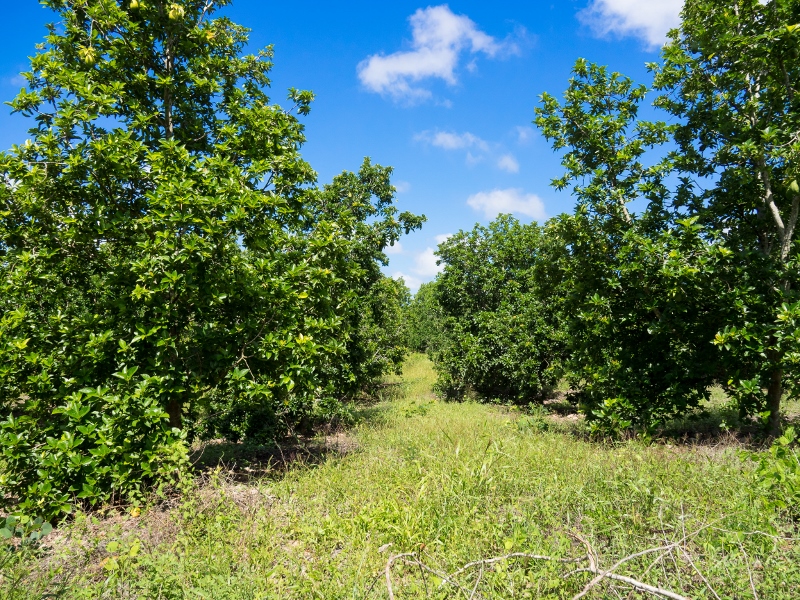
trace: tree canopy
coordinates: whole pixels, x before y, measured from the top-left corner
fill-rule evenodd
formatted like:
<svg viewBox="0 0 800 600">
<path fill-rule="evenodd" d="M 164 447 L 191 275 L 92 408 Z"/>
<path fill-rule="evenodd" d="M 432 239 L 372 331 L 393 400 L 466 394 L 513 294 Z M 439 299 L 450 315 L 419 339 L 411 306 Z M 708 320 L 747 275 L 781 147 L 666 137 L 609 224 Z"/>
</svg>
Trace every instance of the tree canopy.
<svg viewBox="0 0 800 600">
<path fill-rule="evenodd" d="M 216 14 L 228 1 L 47 0 L 56 20 L 24 75 L 28 84 L 10 105 L 32 121 L 29 140 L 0 155 L 0 409 L 0 483 L 7 505 L 43 515 L 67 510 L 75 497 L 90 503 L 144 493 L 145 487 L 175 482 L 186 462 L 185 442 L 199 435 L 270 440 L 302 427 L 314 418 L 336 414 L 345 400 L 402 359 L 404 343 L 381 328 L 383 305 L 371 303 L 373 291 L 388 299 L 407 293 L 381 275 L 382 249 L 425 219 L 396 210 L 390 170 L 365 161 L 358 173 L 344 173 L 327 186 L 317 186 L 315 173 L 299 152 L 306 137 L 299 116 L 309 113 L 313 93 L 290 89 L 288 111 L 269 99 L 272 48 L 245 55 L 248 30 Z M 369 353 L 377 343 L 388 353 L 379 359 Z"/>
</svg>

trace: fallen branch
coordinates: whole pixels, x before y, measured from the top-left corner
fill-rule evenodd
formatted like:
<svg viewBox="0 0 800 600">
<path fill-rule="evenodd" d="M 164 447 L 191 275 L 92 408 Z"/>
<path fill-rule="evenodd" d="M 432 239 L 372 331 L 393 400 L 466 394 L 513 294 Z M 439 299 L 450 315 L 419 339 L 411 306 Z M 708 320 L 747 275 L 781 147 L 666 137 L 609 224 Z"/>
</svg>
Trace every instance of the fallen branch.
<svg viewBox="0 0 800 600">
<path fill-rule="evenodd" d="M 479 598 L 478 589 L 486 567 L 496 563 L 514 559 L 523 559 L 556 562 L 564 564 L 588 562 L 588 566 L 575 569 L 565 574 L 564 579 L 579 573 L 588 573 L 596 576 L 571 600 L 579 600 L 585 596 L 603 580 L 611 580 L 627 584 L 637 590 L 673 600 L 691 600 L 687 597 L 669 590 L 645 583 L 632 577 L 614 573 L 625 563 L 649 554 L 661 553 L 660 559 L 678 549 L 686 556 L 687 552 L 681 545 L 695 534 L 688 536 L 677 542 L 641 551 L 622 558 L 609 568 L 605 569 L 599 567 L 599 557 L 591 544 L 577 533 L 571 535 L 586 548 L 586 555 L 578 558 L 563 558 L 519 552 L 511 553 L 501 556 L 469 562 L 449 575 L 431 568 L 421 561 L 415 552 L 393 555 L 388 559 L 384 570 L 389 600 L 395 600 L 391 572 L 395 562 L 400 561 L 417 566 L 422 570 L 433 574 L 441 579 L 440 587 L 447 583 L 457 588 L 470 600 Z M 480 572 L 471 590 L 466 589 L 456 581 L 456 577 L 479 566 Z M 689 563 L 696 569 L 688 556 Z M 703 577 L 707 586 L 709 582 Z"/>
<path fill-rule="evenodd" d="M 524 558 L 532 560 L 538 560 L 551 561 L 563 563 L 575 563 L 584 561 L 584 557 L 565 559 L 567 558 L 557 558 L 548 556 L 523 553 L 513 553 L 488 559 L 479 560 L 468 563 L 453 573 L 448 577 L 453 578 L 468 570 L 477 566 L 484 567 L 494 563 L 516 558 Z"/>
<path fill-rule="evenodd" d="M 635 553 L 620 560 L 608 569 L 602 570 L 597 567 L 596 560 L 587 552 L 590 562 L 590 568 L 578 569 L 568 574 L 568 576 L 574 573 L 587 572 L 596 574 L 596 577 L 589 582 L 580 593 L 574 596 L 572 600 L 579 600 L 589 593 L 589 591 L 604 579 L 617 579 L 621 576 L 615 576 L 614 572 L 625 563 L 639 557 L 658 552 L 669 552 L 680 546 L 676 543 L 665 546 L 650 549 Z M 669 595 L 673 592 L 668 592 L 660 594 L 670 598 L 684 598 L 683 596 L 675 595 Z M 637 581 L 635 586 L 644 589 L 645 584 Z M 650 593 L 660 593 L 647 588 Z M 584 542 L 588 547 L 588 542 Z"/>
<path fill-rule="evenodd" d="M 652 594 L 657 595 L 674 600 L 691 600 L 687 597 L 665 589 L 649 585 L 627 576 L 618 575 L 614 573 L 606 572 L 601 572 L 587 568 L 574 571 L 574 573 L 583 572 L 593 573 L 598 574 L 597 583 L 603 579 L 609 579 L 626 583 L 639 590 L 648 592 Z M 572 598 L 573 600 L 582 597 L 588 589 Z"/>
<path fill-rule="evenodd" d="M 391 568 L 393 564 L 396 560 L 402 559 L 406 557 L 410 557 L 415 556 L 415 553 L 403 553 L 405 554 L 394 555 L 390 557 L 387 561 L 385 568 L 385 574 L 389 598 L 389 600 L 394 600 L 394 595 L 392 586 L 391 573 Z"/>
<path fill-rule="evenodd" d="M 442 579 L 442 585 L 445 581 L 456 587 L 466 594 L 466 590 L 449 576 L 445 573 L 433 569 L 418 559 L 417 554 L 413 552 L 411 553 L 405 553 L 391 556 L 388 560 L 384 570 L 387 583 L 387 588 L 390 600 L 394 600 L 394 596 L 391 579 L 391 570 L 392 566 L 396 561 L 401 560 L 406 563 L 417 566 L 421 569 L 430 573 Z"/>
</svg>

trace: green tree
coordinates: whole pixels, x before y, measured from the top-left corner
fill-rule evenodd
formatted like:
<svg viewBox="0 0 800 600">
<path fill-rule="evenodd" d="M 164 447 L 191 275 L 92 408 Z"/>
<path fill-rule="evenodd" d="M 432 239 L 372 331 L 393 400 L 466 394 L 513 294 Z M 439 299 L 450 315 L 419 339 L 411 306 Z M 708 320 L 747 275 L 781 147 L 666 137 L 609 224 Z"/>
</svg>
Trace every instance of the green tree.
<svg viewBox="0 0 800 600">
<path fill-rule="evenodd" d="M 562 161 L 567 173 L 553 184 L 558 190 L 572 186 L 577 202 L 575 214 L 554 218 L 546 227 L 561 281 L 560 303 L 567 335 L 566 373 L 576 398 L 591 421 L 601 428 L 651 427 L 698 405 L 708 394 L 708 387 L 724 373 L 719 356 L 711 350 L 713 337 L 725 321 L 725 305 L 711 285 L 725 255 L 708 239 L 696 221 L 673 212 L 673 197 L 664 181 L 673 169 L 671 157 L 648 163 L 648 153 L 660 152 L 673 130 L 664 123 L 638 120 L 638 111 L 649 90 L 616 73 L 579 59 L 562 103 L 545 93 L 535 122 L 557 150 L 566 149 Z M 640 201 L 640 212 L 629 209 L 630 202 Z"/>
<path fill-rule="evenodd" d="M 444 334 L 442 321 L 443 317 L 437 298 L 436 289 L 437 284 L 435 281 L 422 284 L 409 303 L 405 316 L 408 332 L 408 342 L 409 348 L 417 352 L 427 352 L 434 356 L 442 345 L 442 338 Z"/>
<path fill-rule="evenodd" d="M 313 95 L 290 89 L 291 110 L 283 110 L 268 98 L 271 48 L 246 56 L 247 30 L 214 13 L 229 1 L 45 0 L 58 19 L 32 59 L 26 87 L 12 103 L 13 110 L 33 120 L 29 140 L 0 156 L 0 422 L 0 483 L 6 507 L 47 516 L 66 510 L 75 497 L 89 503 L 140 495 L 147 486 L 173 481 L 185 467 L 185 437 L 216 430 L 210 416 L 221 409 L 234 436 L 275 437 L 321 410 L 336 406 L 342 380 L 358 387 L 381 369 L 359 370 L 361 357 L 351 343 L 361 325 L 362 296 L 380 282 L 376 275 L 383 248 L 422 220 L 409 214 L 395 217 L 388 171 L 366 162 L 359 175 L 345 174 L 328 189 L 315 187 L 316 174 L 300 155 L 304 129 L 294 113 L 307 114 Z M 330 208 L 333 198 L 356 191 L 361 195 L 345 208 Z"/>
<path fill-rule="evenodd" d="M 472 230 L 459 232 L 440 245 L 437 252 L 445 268 L 437 279 L 434 291 L 443 317 L 441 325 L 445 338 L 432 354 L 438 374 L 437 390 L 447 397 L 458 399 L 471 391 L 486 399 L 500 399 L 518 402 L 541 400 L 557 380 L 562 343 L 557 311 L 548 310 L 537 283 L 537 262 L 543 233 L 537 224 L 523 225 L 509 215 L 501 215 L 487 227 L 477 226 Z"/>
<path fill-rule="evenodd" d="M 797 160 L 800 149 L 798 106 L 794 86 L 800 71 L 797 44 L 800 27 L 800 4 L 795 0 L 731 0 L 724 2 L 687 0 L 681 25 L 663 51 L 663 62 L 649 65 L 655 74 L 656 106 L 668 112 L 675 125 L 639 121 L 636 113 L 648 89 L 580 60 L 563 104 L 545 94 L 536 121 L 557 149 L 568 148 L 563 160 L 568 174 L 554 184 L 561 189 L 572 183 L 579 207 L 574 218 L 562 217 L 559 231 L 572 257 L 564 275 L 575 283 L 577 302 L 567 308 L 572 326 L 570 368 L 590 416 L 620 417 L 620 424 L 653 422 L 695 406 L 713 380 L 725 384 L 739 402 L 741 413 L 764 415 L 771 435 L 779 433 L 781 396 L 797 392 L 800 349 L 796 229 L 800 203 Z M 711 341 L 724 350 L 712 356 L 707 349 Z M 640 201 L 638 214 L 626 208 L 634 199 Z M 669 178 L 678 183 L 668 190 Z"/>
<path fill-rule="evenodd" d="M 675 155 L 677 168 L 684 174 L 677 207 L 698 218 L 704 229 L 717 235 L 723 245 L 732 252 L 732 279 L 718 282 L 718 290 L 732 290 L 726 296 L 736 311 L 716 341 L 733 356 L 729 381 L 745 412 L 764 411 L 772 435 L 779 432 L 781 399 L 784 393 L 797 394 L 800 359 L 798 324 L 798 272 L 796 231 L 800 202 L 800 133 L 800 100 L 796 88 L 800 73 L 800 3 L 796 0 L 728 0 L 721 2 L 690 0 L 685 3 L 681 28 L 673 32 L 670 43 L 663 49 L 663 63 L 651 65 L 656 74 L 655 87 L 663 92 L 656 104 L 678 118 L 675 137 L 679 150 Z"/>
</svg>

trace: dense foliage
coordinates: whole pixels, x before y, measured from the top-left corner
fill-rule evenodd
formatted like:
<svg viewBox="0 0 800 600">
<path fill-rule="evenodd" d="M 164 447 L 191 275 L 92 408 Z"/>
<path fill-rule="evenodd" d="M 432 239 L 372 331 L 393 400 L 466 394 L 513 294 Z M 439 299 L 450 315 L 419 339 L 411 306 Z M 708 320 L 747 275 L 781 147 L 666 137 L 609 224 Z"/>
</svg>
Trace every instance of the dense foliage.
<svg viewBox="0 0 800 600">
<path fill-rule="evenodd" d="M 716 343 L 732 356 L 727 380 L 745 412 L 764 412 L 773 434 L 778 433 L 780 404 L 784 393 L 796 394 L 800 361 L 797 249 L 796 228 L 800 206 L 800 135 L 800 99 L 795 90 L 800 72 L 800 3 L 796 0 L 730 0 L 724 3 L 696 0 L 685 4 L 682 26 L 664 49 L 662 65 L 653 65 L 656 89 L 663 93 L 655 104 L 677 119 L 675 169 L 684 177 L 676 195 L 676 209 L 697 217 L 704 231 L 718 235 L 720 247 L 731 252 L 733 277 L 716 282 L 717 290 L 727 290 L 728 299 L 736 314 L 728 319 Z"/>
<path fill-rule="evenodd" d="M 303 426 L 315 418 L 336 413 L 342 400 L 398 364 L 403 355 L 401 334 L 381 326 L 398 311 L 408 292 L 379 274 L 383 248 L 423 222 L 421 218 L 395 209 L 389 170 L 366 161 L 358 173 L 345 173 L 320 190 L 315 173 L 298 153 L 305 134 L 294 112 L 308 113 L 312 93 L 290 90 L 291 111 L 272 104 L 267 94 L 271 49 L 245 56 L 248 31 L 225 18 L 211 18 L 223 2 L 188 1 L 45 0 L 59 18 L 32 60 L 27 86 L 12 103 L 13 110 L 34 120 L 29 140 L 0 156 L 0 502 L 8 509 L 48 516 L 66 511 L 76 498 L 88 503 L 128 498 L 177 480 L 187 464 L 185 440 L 197 435 L 268 439 Z"/>
<path fill-rule="evenodd" d="M 647 151 L 665 144 L 671 131 L 665 124 L 637 120 L 638 109 L 648 90 L 604 69 L 579 60 L 562 105 L 545 93 L 535 121 L 556 149 L 567 148 L 563 161 L 568 173 L 553 184 L 562 189 L 573 183 L 578 204 L 574 215 L 564 215 L 548 223 L 547 234 L 566 251 L 557 264 L 566 290 L 562 303 L 568 348 L 564 368 L 575 398 L 595 424 L 607 428 L 625 428 L 635 425 L 652 426 L 698 405 L 721 374 L 720 355 L 710 344 L 725 321 L 725 305 L 712 283 L 726 256 L 706 238 L 696 221 L 670 212 L 671 195 L 663 180 L 673 167 L 668 160 L 644 165 Z M 627 205 L 637 199 L 647 204 L 636 214 Z"/>
<path fill-rule="evenodd" d="M 488 251 L 491 232 L 514 238 L 505 216 L 485 229 L 459 235 L 439 250 L 446 267 L 435 286 L 450 338 L 446 350 L 433 356 L 442 375 L 441 389 L 457 397 L 470 385 L 483 396 L 526 396 L 552 382 L 548 374 L 560 371 L 567 377 L 572 396 L 596 427 L 605 429 L 650 428 L 699 406 L 713 384 L 723 385 L 738 402 L 741 414 L 762 416 L 771 435 L 779 433 L 781 398 L 797 393 L 800 344 L 796 227 L 799 213 L 800 104 L 795 88 L 800 71 L 800 3 L 796 0 L 687 0 L 681 24 L 663 50 L 661 62 L 648 65 L 655 77 L 652 89 L 582 59 L 578 60 L 563 100 L 544 93 L 534 121 L 562 158 L 566 173 L 552 183 L 559 190 L 570 188 L 578 203 L 574 214 L 557 216 L 509 253 Z M 671 122 L 640 120 L 639 109 L 654 92 L 654 106 Z M 548 357 L 547 368 L 528 369 L 535 356 Z M 531 319 L 522 317 L 522 307 L 534 307 Z M 517 335 L 510 335 L 516 321 L 525 323 Z"/>
<path fill-rule="evenodd" d="M 441 346 L 443 334 L 441 323 L 442 319 L 441 310 L 436 295 L 436 282 L 428 282 L 421 285 L 410 301 L 404 314 L 404 320 L 407 331 L 407 343 L 409 348 L 417 352 L 435 351 Z"/>
<path fill-rule="evenodd" d="M 435 388 L 448 398 L 461 398 L 470 391 L 483 397 L 524 403 L 541 398 L 557 380 L 558 372 L 553 367 L 558 364 L 561 344 L 557 315 L 546 308 L 545 300 L 546 278 L 538 278 L 539 250 L 542 240 L 542 230 L 535 224 L 525 225 L 505 214 L 486 227 L 477 226 L 471 231 L 458 233 L 439 245 L 437 253 L 444 267 L 433 290 L 441 311 L 439 324 L 444 338 L 432 351 L 439 377 Z"/>
</svg>

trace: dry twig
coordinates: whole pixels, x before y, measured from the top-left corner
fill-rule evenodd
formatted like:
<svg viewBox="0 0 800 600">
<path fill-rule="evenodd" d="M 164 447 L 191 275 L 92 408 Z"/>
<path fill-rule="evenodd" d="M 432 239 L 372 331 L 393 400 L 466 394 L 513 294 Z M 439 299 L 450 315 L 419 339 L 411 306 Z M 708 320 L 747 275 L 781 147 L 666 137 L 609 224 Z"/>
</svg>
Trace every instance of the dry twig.
<svg viewBox="0 0 800 600">
<path fill-rule="evenodd" d="M 627 584 L 637 590 L 673 600 L 689 600 L 687 597 L 667 589 L 648 584 L 631 577 L 614 573 L 625 563 L 649 554 L 660 553 L 658 561 L 677 550 L 684 554 L 691 565 L 698 573 L 715 596 L 716 594 L 706 579 L 699 571 L 692 561 L 683 545 L 686 541 L 700 532 L 696 532 L 676 542 L 638 552 L 622 558 L 608 569 L 600 568 L 598 555 L 590 543 L 577 533 L 570 534 L 586 548 L 586 556 L 577 558 L 562 558 L 517 552 L 491 558 L 469 562 L 449 575 L 431 568 L 421 561 L 415 552 L 392 555 L 388 560 L 384 570 L 389 600 L 394 600 L 391 571 L 394 563 L 400 561 L 413 565 L 438 577 L 442 580 L 440 587 L 446 583 L 455 587 L 470 600 L 479 599 L 478 588 L 483 577 L 485 567 L 501 562 L 513 559 L 522 559 L 557 562 L 565 564 L 588 561 L 588 566 L 572 570 L 564 575 L 564 579 L 579 573 L 588 573 L 596 575 L 572 600 L 579 600 L 585 596 L 603 580 L 611 580 Z M 480 567 L 480 571 L 470 592 L 456 581 L 456 577 L 476 567 Z M 751 585 L 755 588 L 751 577 Z"/>
</svg>

